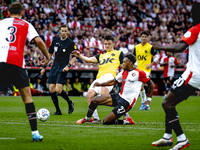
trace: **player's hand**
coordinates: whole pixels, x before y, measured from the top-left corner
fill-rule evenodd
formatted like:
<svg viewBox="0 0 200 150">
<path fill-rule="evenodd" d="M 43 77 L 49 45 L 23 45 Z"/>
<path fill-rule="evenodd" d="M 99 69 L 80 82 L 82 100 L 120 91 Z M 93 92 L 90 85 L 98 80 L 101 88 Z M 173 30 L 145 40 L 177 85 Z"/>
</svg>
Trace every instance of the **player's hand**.
<svg viewBox="0 0 200 150">
<path fill-rule="evenodd" d="M 148 65 L 147 63 L 146 68 L 148 71 L 151 67 L 151 65 L 149 64 Z"/>
<path fill-rule="evenodd" d="M 42 68 L 42 70 L 40 72 L 41 75 L 44 75 L 45 71 L 45 68 Z"/>
<path fill-rule="evenodd" d="M 68 72 L 69 71 L 69 67 L 67 65 L 65 68 L 64 67 L 62 71 L 64 72 Z"/>
<path fill-rule="evenodd" d="M 100 86 L 100 83 L 96 82 L 93 86 L 93 87 L 98 86 Z"/>
<path fill-rule="evenodd" d="M 45 58 L 46 59 L 44 59 L 38 63 L 41 65 L 43 65 L 47 66 L 49 62 L 49 60 Z"/>
<path fill-rule="evenodd" d="M 80 56 L 80 52 L 78 51 L 73 51 L 72 54 L 73 56 L 78 57 Z"/>
<path fill-rule="evenodd" d="M 162 48 L 162 45 L 158 42 L 153 42 L 153 44 L 152 44 L 154 49 L 159 50 L 163 49 Z"/>
</svg>

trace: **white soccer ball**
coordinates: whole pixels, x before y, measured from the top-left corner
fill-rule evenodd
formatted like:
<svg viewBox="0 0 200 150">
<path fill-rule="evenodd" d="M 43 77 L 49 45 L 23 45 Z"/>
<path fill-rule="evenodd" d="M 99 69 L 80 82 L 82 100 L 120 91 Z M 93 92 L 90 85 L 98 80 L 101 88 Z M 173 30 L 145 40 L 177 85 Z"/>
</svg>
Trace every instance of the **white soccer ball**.
<svg viewBox="0 0 200 150">
<path fill-rule="evenodd" d="M 50 116 L 50 114 L 48 110 L 44 108 L 40 108 L 42 109 L 39 109 L 37 113 L 37 117 L 39 120 L 43 122 L 48 120 Z"/>
</svg>

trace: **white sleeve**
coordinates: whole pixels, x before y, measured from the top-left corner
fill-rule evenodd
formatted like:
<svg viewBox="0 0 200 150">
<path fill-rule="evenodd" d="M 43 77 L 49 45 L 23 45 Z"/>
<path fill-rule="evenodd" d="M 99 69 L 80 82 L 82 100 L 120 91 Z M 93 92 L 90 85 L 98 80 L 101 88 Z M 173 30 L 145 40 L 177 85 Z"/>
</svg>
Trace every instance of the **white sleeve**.
<svg viewBox="0 0 200 150">
<path fill-rule="evenodd" d="M 27 38 L 29 42 L 36 37 L 39 36 L 37 32 L 33 26 L 33 25 L 29 23 L 28 33 Z"/>
<path fill-rule="evenodd" d="M 156 62 L 158 62 L 160 57 L 159 53 L 158 55 L 157 53 L 154 57 L 153 61 Z"/>
<path fill-rule="evenodd" d="M 115 80 L 117 80 L 120 84 L 122 81 L 122 75 L 123 71 L 122 71 L 119 73 L 118 74 L 115 78 Z"/>
</svg>

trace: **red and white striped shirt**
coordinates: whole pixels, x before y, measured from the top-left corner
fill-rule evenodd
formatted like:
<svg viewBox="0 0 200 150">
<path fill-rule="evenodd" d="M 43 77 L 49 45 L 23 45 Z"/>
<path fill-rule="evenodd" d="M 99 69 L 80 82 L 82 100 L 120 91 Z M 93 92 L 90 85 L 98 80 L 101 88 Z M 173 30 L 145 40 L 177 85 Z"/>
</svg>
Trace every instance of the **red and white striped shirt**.
<svg viewBox="0 0 200 150">
<path fill-rule="evenodd" d="M 119 95 L 127 101 L 132 106 L 135 104 L 131 104 L 135 102 L 135 101 L 133 100 L 138 98 L 143 82 L 144 83 L 145 83 L 151 79 L 149 78 L 147 78 L 147 76 L 145 72 L 136 68 L 130 71 L 125 70 L 120 72 L 115 78 L 118 82 L 122 83 L 121 91 Z"/>
<path fill-rule="evenodd" d="M 0 62 L 3 62 L 15 65 L 23 68 L 25 64 L 24 59 L 23 53 L 26 40 L 27 38 L 29 41 L 29 42 L 36 37 L 39 36 L 38 34 L 32 25 L 28 22 L 24 20 L 17 18 L 7 18 L 0 21 L 0 34 L 1 32 L 0 41 Z"/>
<path fill-rule="evenodd" d="M 182 75 L 183 79 L 188 82 L 185 82 L 196 88 L 200 89 L 200 68 L 199 70 L 200 64 L 200 23 L 197 25 L 196 25 L 188 30 L 181 39 L 180 41 L 182 41 L 186 42 L 189 46 L 189 60 L 187 64 L 187 68 L 185 72 Z"/>
<path fill-rule="evenodd" d="M 174 77 L 175 69 L 175 67 L 171 67 L 171 66 L 178 65 L 178 63 L 177 59 L 173 56 L 169 57 L 165 56 L 164 58 L 163 56 L 160 62 L 160 64 L 164 64 L 162 63 L 167 62 L 169 63 L 166 65 L 164 65 L 164 78 L 170 77 Z"/>
</svg>

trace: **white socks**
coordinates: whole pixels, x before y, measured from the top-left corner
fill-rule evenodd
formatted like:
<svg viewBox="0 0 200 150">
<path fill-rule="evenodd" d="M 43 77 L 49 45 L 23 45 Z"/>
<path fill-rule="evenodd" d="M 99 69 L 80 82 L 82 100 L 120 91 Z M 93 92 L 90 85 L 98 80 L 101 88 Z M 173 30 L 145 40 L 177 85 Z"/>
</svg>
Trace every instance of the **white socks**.
<svg viewBox="0 0 200 150">
<path fill-rule="evenodd" d="M 129 118 L 129 116 L 128 112 L 124 114 L 123 117 L 125 119 L 127 119 L 128 116 Z"/>
<path fill-rule="evenodd" d="M 177 139 L 178 143 L 180 141 L 185 141 L 186 139 L 186 137 L 184 133 L 182 134 L 178 136 L 177 135 Z"/>
<path fill-rule="evenodd" d="M 141 103 L 144 103 L 146 100 L 146 95 L 145 90 L 141 91 L 140 90 Z"/>
<path fill-rule="evenodd" d="M 94 119 L 100 120 L 99 115 L 98 117 L 97 109 L 95 109 L 95 111 L 93 113 Z"/>
<path fill-rule="evenodd" d="M 164 133 L 163 138 L 168 139 L 170 139 L 172 136 L 172 134 L 166 133 Z"/>
<path fill-rule="evenodd" d="M 36 131 L 32 131 L 32 135 L 35 134 L 39 135 L 39 134 L 38 130 L 34 130 Z"/>
</svg>

